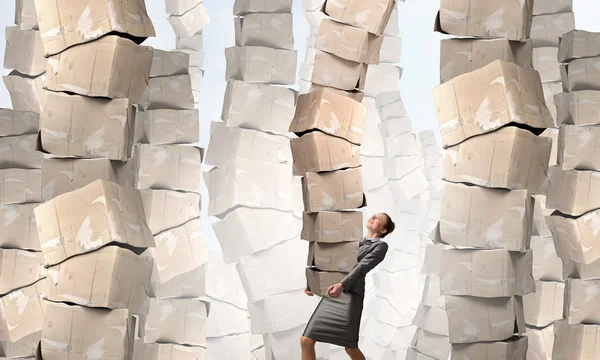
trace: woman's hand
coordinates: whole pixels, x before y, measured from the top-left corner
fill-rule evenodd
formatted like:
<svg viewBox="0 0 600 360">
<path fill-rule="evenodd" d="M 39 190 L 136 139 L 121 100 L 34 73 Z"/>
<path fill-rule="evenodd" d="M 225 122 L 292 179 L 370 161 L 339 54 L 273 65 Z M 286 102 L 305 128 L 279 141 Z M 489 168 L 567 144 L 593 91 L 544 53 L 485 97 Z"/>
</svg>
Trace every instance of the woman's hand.
<svg viewBox="0 0 600 360">
<path fill-rule="evenodd" d="M 308 288 L 307 286 L 304 290 L 304 293 L 308 296 L 312 296 L 314 295 Z"/>
<path fill-rule="evenodd" d="M 331 285 L 328 289 L 326 294 L 333 298 L 339 298 L 341 295 L 344 289 L 342 284 L 341 283 L 336 283 L 338 284 Z"/>
</svg>

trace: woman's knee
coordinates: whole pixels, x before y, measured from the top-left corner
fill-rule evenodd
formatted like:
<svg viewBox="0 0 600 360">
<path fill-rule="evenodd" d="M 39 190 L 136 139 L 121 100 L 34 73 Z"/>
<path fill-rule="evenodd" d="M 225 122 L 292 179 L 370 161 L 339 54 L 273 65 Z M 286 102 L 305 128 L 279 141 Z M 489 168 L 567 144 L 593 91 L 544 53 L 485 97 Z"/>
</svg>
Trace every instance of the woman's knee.
<svg viewBox="0 0 600 360">
<path fill-rule="evenodd" d="M 361 353 L 360 352 L 359 348 L 354 348 L 346 347 L 345 350 L 349 356 L 350 355 Z"/>
<path fill-rule="evenodd" d="M 315 346 L 316 342 L 316 341 L 308 337 L 302 336 L 300 340 L 301 346 L 304 347 L 311 347 Z"/>
</svg>

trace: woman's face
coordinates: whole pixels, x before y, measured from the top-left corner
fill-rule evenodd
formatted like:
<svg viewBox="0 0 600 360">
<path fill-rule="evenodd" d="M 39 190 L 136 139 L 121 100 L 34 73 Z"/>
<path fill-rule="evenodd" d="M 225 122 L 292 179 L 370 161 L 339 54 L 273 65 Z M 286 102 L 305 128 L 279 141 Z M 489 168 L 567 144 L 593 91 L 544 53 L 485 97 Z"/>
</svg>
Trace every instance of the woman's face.
<svg viewBox="0 0 600 360">
<path fill-rule="evenodd" d="M 383 234 L 385 231 L 385 227 L 387 219 L 386 215 L 382 213 L 376 213 L 369 218 L 366 225 L 367 229 L 368 229 L 372 232 L 379 235 Z"/>
</svg>

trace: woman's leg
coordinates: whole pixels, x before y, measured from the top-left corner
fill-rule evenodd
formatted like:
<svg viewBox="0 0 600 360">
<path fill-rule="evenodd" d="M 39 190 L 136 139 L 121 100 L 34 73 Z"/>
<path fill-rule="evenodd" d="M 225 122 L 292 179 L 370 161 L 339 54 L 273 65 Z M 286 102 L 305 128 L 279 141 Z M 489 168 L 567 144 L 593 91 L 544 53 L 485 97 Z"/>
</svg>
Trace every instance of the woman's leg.
<svg viewBox="0 0 600 360">
<path fill-rule="evenodd" d="M 345 348 L 345 349 L 351 360 L 366 360 L 365 356 L 364 355 L 359 348 L 347 348 L 349 347 Z"/>
<path fill-rule="evenodd" d="M 301 345 L 302 355 L 301 360 L 316 360 L 316 356 L 315 347 L 316 341 L 308 337 L 302 336 L 300 340 Z"/>
</svg>

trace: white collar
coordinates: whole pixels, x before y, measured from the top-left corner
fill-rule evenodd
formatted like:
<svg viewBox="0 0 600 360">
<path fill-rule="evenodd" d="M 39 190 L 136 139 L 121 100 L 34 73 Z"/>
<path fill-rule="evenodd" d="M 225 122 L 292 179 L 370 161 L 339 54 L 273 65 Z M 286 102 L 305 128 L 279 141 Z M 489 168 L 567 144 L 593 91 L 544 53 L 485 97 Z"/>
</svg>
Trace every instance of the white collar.
<svg viewBox="0 0 600 360">
<path fill-rule="evenodd" d="M 382 240 L 378 237 L 373 238 L 371 239 L 367 239 L 365 236 L 365 240 L 367 240 L 371 242 L 372 243 Z"/>
</svg>

